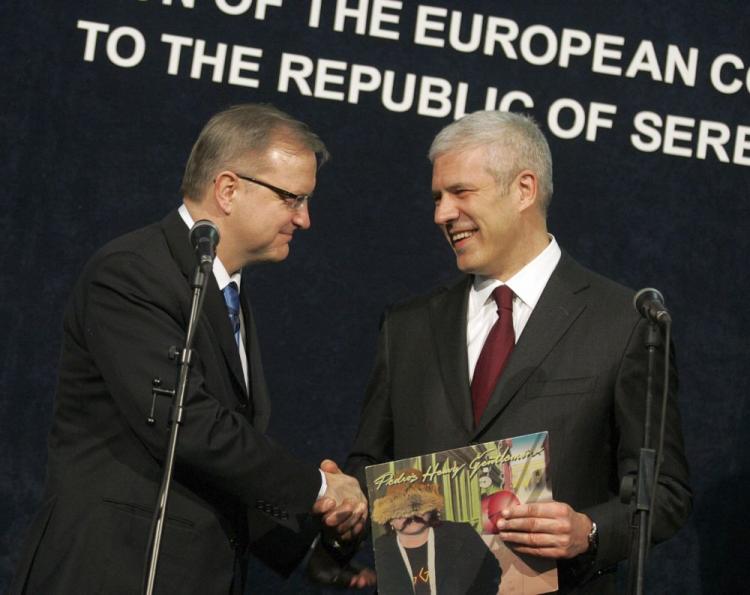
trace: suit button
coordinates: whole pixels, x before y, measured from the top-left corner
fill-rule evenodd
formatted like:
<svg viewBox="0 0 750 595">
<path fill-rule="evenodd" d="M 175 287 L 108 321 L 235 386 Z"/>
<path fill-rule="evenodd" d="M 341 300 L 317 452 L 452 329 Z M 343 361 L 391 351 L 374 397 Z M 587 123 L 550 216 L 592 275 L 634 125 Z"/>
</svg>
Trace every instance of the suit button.
<svg viewBox="0 0 750 595">
<path fill-rule="evenodd" d="M 236 407 L 236 411 L 239 412 L 243 412 L 247 409 L 248 405 L 245 403 L 241 403 Z"/>
<path fill-rule="evenodd" d="M 236 549 L 237 547 L 237 539 L 234 537 L 230 537 L 229 540 L 229 544 L 232 549 Z"/>
</svg>

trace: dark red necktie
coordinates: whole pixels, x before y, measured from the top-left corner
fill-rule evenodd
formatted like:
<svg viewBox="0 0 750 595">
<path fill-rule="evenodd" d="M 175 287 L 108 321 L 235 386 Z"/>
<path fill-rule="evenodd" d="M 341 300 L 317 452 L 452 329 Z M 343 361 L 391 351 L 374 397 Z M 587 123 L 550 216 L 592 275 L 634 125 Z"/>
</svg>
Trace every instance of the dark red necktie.
<svg viewBox="0 0 750 595">
<path fill-rule="evenodd" d="M 504 368 L 515 343 L 515 338 L 512 315 L 512 306 L 513 292 L 507 285 L 501 285 L 494 290 L 492 295 L 498 307 L 498 319 L 491 329 L 486 339 L 476 365 L 471 386 L 474 420 L 477 425 L 489 401 L 491 395 Z"/>
</svg>

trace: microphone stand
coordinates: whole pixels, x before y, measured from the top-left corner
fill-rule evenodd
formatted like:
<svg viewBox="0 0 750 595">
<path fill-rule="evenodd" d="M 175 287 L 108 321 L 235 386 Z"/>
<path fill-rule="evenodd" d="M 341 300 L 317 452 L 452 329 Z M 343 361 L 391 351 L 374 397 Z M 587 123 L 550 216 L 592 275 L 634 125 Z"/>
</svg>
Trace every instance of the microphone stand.
<svg viewBox="0 0 750 595">
<path fill-rule="evenodd" d="M 178 383 L 175 389 L 167 454 L 164 465 L 164 471 L 153 519 L 147 555 L 150 549 L 150 559 L 148 563 L 144 589 L 145 595 L 153 595 L 168 498 L 173 473 L 179 429 L 183 419 L 183 407 L 193 352 L 192 345 L 197 323 L 203 304 L 208 277 L 212 269 L 212 262 L 202 260 L 195 270 L 192 283 L 193 292 L 190 316 L 183 350 L 177 351 L 173 345 L 170 349 L 170 357 L 179 357 Z M 159 388 L 160 381 L 155 378 L 154 383 L 152 409 L 147 423 L 154 423 L 153 413 L 156 396 L 170 395 L 174 392 Z"/>
<path fill-rule="evenodd" d="M 643 595 L 646 560 L 648 553 L 651 539 L 652 515 L 655 504 L 666 422 L 666 408 L 669 389 L 669 370 L 671 323 L 668 319 L 665 323 L 666 331 L 663 392 L 658 446 L 656 450 L 651 446 L 651 430 L 652 420 L 654 363 L 656 350 L 661 344 L 658 322 L 650 321 L 645 345 L 648 350 L 646 400 L 643 443 L 640 452 L 637 477 L 630 476 L 623 478 L 620 491 L 622 503 L 634 504 L 633 529 L 629 562 L 628 594 Z"/>
</svg>

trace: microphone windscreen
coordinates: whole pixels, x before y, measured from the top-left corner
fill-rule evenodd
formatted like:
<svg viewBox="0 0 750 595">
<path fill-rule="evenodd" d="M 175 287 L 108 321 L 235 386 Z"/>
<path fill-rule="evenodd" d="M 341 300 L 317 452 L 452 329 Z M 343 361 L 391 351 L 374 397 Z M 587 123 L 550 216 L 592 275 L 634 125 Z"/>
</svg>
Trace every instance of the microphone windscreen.
<svg viewBox="0 0 750 595">
<path fill-rule="evenodd" d="M 193 247 L 197 247 L 201 242 L 201 240 L 208 240 L 210 244 L 214 247 L 219 243 L 220 235 L 217 226 L 211 221 L 203 218 L 202 220 L 196 221 L 190 231 L 190 240 Z"/>
</svg>

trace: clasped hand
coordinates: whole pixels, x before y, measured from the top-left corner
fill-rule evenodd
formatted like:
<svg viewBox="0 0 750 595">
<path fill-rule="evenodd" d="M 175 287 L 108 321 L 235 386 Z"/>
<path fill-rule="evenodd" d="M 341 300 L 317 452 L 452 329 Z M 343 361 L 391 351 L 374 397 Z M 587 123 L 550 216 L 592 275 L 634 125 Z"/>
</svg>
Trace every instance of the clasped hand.
<svg viewBox="0 0 750 595">
<path fill-rule="evenodd" d="M 320 514 L 325 529 L 335 533 L 337 539 L 348 541 L 361 534 L 364 529 L 368 516 L 368 508 L 367 501 L 356 479 L 343 473 L 334 461 L 326 459 L 321 463 L 320 468 L 326 475 L 327 488 L 323 496 L 316 501 L 313 507 L 313 513 Z"/>
</svg>

